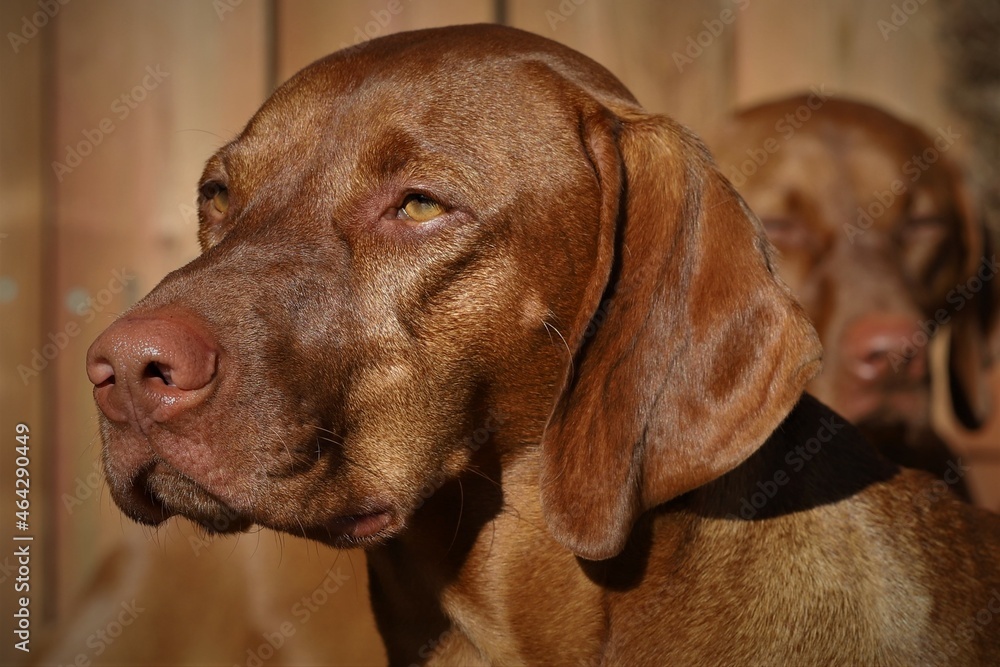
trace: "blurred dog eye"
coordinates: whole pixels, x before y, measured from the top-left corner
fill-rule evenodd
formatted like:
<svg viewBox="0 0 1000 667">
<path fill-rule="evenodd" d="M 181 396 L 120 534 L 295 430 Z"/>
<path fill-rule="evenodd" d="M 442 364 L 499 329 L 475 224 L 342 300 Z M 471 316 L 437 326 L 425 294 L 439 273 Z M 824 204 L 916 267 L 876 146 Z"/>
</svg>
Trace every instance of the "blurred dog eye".
<svg viewBox="0 0 1000 667">
<path fill-rule="evenodd" d="M 913 218 L 907 219 L 901 230 L 902 234 L 902 238 L 904 242 L 910 242 L 920 240 L 932 240 L 946 233 L 947 227 L 944 221 L 939 217 L 931 216 Z"/>
<path fill-rule="evenodd" d="M 209 182 L 202 186 L 199 194 L 204 202 L 210 203 L 214 212 L 220 215 L 226 214 L 229 206 L 228 191 L 226 187 L 219 183 L 215 182 Z"/>
<path fill-rule="evenodd" d="M 418 223 L 426 222 L 439 216 L 445 212 L 444 207 L 440 204 L 432 199 L 423 195 L 415 194 L 408 196 L 404 201 L 400 211 L 407 218 Z"/>
<path fill-rule="evenodd" d="M 809 245 L 810 235 L 809 231 L 803 223 L 797 219 L 785 217 L 764 217 L 761 221 L 767 235 L 771 242 L 777 246 L 789 248 L 794 247 L 804 247 Z"/>
</svg>

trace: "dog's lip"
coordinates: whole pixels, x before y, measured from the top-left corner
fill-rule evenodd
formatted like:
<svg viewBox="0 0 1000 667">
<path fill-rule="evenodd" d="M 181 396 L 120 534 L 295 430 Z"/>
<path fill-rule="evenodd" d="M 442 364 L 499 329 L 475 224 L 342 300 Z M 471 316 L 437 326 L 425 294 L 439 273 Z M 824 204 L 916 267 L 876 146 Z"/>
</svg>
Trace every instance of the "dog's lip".
<svg viewBox="0 0 1000 667">
<path fill-rule="evenodd" d="M 370 546 L 390 538 L 402 525 L 397 514 L 390 509 L 379 508 L 352 514 L 341 514 L 306 527 L 276 526 L 271 527 L 328 544 L 336 548 L 350 548 Z"/>
<path fill-rule="evenodd" d="M 390 536 L 402 525 L 391 506 L 371 499 L 343 508 L 348 511 L 331 516 L 313 516 L 312 521 L 305 517 L 312 513 L 303 507 L 297 517 L 286 515 L 280 518 L 245 503 L 234 502 L 232 497 L 223 498 L 206 490 L 201 484 L 161 461 L 155 460 L 147 464 L 134 476 L 129 485 L 127 502 L 123 501 L 128 513 L 133 519 L 149 525 L 157 525 L 176 514 L 201 526 L 212 534 L 229 534 L 247 531 L 254 525 L 309 537 L 337 545 L 356 546 L 375 543 Z"/>
<path fill-rule="evenodd" d="M 387 510 L 377 510 L 368 513 L 337 517 L 326 523 L 325 527 L 334 535 L 340 535 L 356 539 L 365 539 L 375 537 L 390 527 L 393 522 L 393 515 Z"/>
<path fill-rule="evenodd" d="M 172 516 L 179 515 L 199 525 L 212 534 L 228 534 L 248 531 L 255 522 L 252 516 L 206 490 L 199 483 L 160 461 L 155 461 L 146 467 L 133 481 L 134 494 L 141 493 L 160 514 L 161 518 L 154 525 Z"/>
</svg>

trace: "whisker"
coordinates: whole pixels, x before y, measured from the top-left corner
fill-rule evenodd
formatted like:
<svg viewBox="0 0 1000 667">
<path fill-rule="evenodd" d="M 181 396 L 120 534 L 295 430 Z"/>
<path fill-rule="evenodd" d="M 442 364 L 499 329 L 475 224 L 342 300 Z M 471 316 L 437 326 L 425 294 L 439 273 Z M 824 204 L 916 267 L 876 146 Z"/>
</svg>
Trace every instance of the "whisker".
<svg viewBox="0 0 1000 667">
<path fill-rule="evenodd" d="M 375 470 L 363 464 L 352 459 L 347 449 L 343 447 L 343 443 L 321 435 L 317 435 L 317 445 L 319 448 L 319 441 L 326 441 L 336 445 L 340 446 L 339 452 L 341 460 L 350 465 L 371 475 L 377 479 L 380 478 L 380 474 Z"/>
<path fill-rule="evenodd" d="M 574 374 L 574 363 L 573 354 L 565 338 L 555 325 L 554 325 L 543 319 L 542 323 L 546 330 L 550 332 L 549 336 L 552 343 L 555 344 L 554 340 L 552 339 L 551 332 L 555 332 L 559 337 L 563 344 L 566 350 L 570 366 L 570 374 Z"/>
<path fill-rule="evenodd" d="M 485 473 L 474 467 L 469 467 L 465 470 L 471 473 L 477 475 L 493 484 L 496 488 L 501 489 L 502 487 L 500 483 L 496 480 L 492 478 Z"/>
<path fill-rule="evenodd" d="M 461 478 L 457 479 L 460 491 L 460 502 L 459 513 L 452 539 L 447 550 L 449 553 L 456 542 L 464 511 L 464 487 Z"/>
<path fill-rule="evenodd" d="M 268 424 L 268 429 L 276 438 L 281 444 L 285 450 L 288 455 L 290 461 L 294 462 L 294 457 L 285 440 L 282 436 L 282 433 L 272 424 Z"/>
</svg>

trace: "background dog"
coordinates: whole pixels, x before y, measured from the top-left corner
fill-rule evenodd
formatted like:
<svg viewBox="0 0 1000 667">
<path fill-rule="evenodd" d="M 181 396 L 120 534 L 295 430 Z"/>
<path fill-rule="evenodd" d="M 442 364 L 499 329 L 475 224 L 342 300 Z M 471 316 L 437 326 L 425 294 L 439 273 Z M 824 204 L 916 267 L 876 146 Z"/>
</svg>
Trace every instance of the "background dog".
<svg viewBox="0 0 1000 667">
<path fill-rule="evenodd" d="M 824 344 L 824 371 L 808 386 L 811 392 L 853 422 L 890 457 L 903 464 L 933 471 L 958 489 L 964 489 L 965 465 L 932 428 L 930 354 L 932 340 L 940 331 L 948 329 L 947 363 L 936 379 L 949 396 L 941 394 L 940 406 L 967 428 L 979 429 L 994 410 L 985 380 L 990 357 L 986 340 L 997 316 L 993 281 L 999 267 L 948 152 L 958 135 L 951 127 L 938 129 L 933 135 L 867 104 L 814 95 L 794 96 L 738 112 L 714 143 L 723 169 L 760 218 L 778 253 L 778 272 L 804 305 Z"/>
</svg>

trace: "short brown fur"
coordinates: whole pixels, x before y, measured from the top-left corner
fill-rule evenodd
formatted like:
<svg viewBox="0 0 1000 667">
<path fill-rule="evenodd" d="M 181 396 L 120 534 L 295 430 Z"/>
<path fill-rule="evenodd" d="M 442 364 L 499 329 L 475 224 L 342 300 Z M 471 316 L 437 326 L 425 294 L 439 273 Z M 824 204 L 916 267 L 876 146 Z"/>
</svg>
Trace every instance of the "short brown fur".
<svg viewBox="0 0 1000 667">
<path fill-rule="evenodd" d="M 113 498 L 129 516 L 151 525 L 179 513 L 221 533 L 257 523 L 340 546 L 364 545 L 369 549 L 372 600 L 391 664 L 984 665 L 1000 661 L 1000 526 L 996 518 L 946 497 L 930 507 L 919 500 L 930 478 L 888 464 L 848 425 L 801 390 L 818 369 L 819 343 L 803 312 L 773 273 L 769 247 L 760 226 L 693 136 L 664 117 L 646 113 L 605 69 L 552 41 L 496 26 L 468 26 L 394 35 L 329 57 L 305 69 L 273 95 L 240 136 L 210 160 L 201 184 L 203 255 L 174 273 L 94 343 L 88 358 L 105 441 L 105 465 Z M 440 204 L 441 214 L 419 225 L 399 214 L 416 193 Z"/>
</svg>

